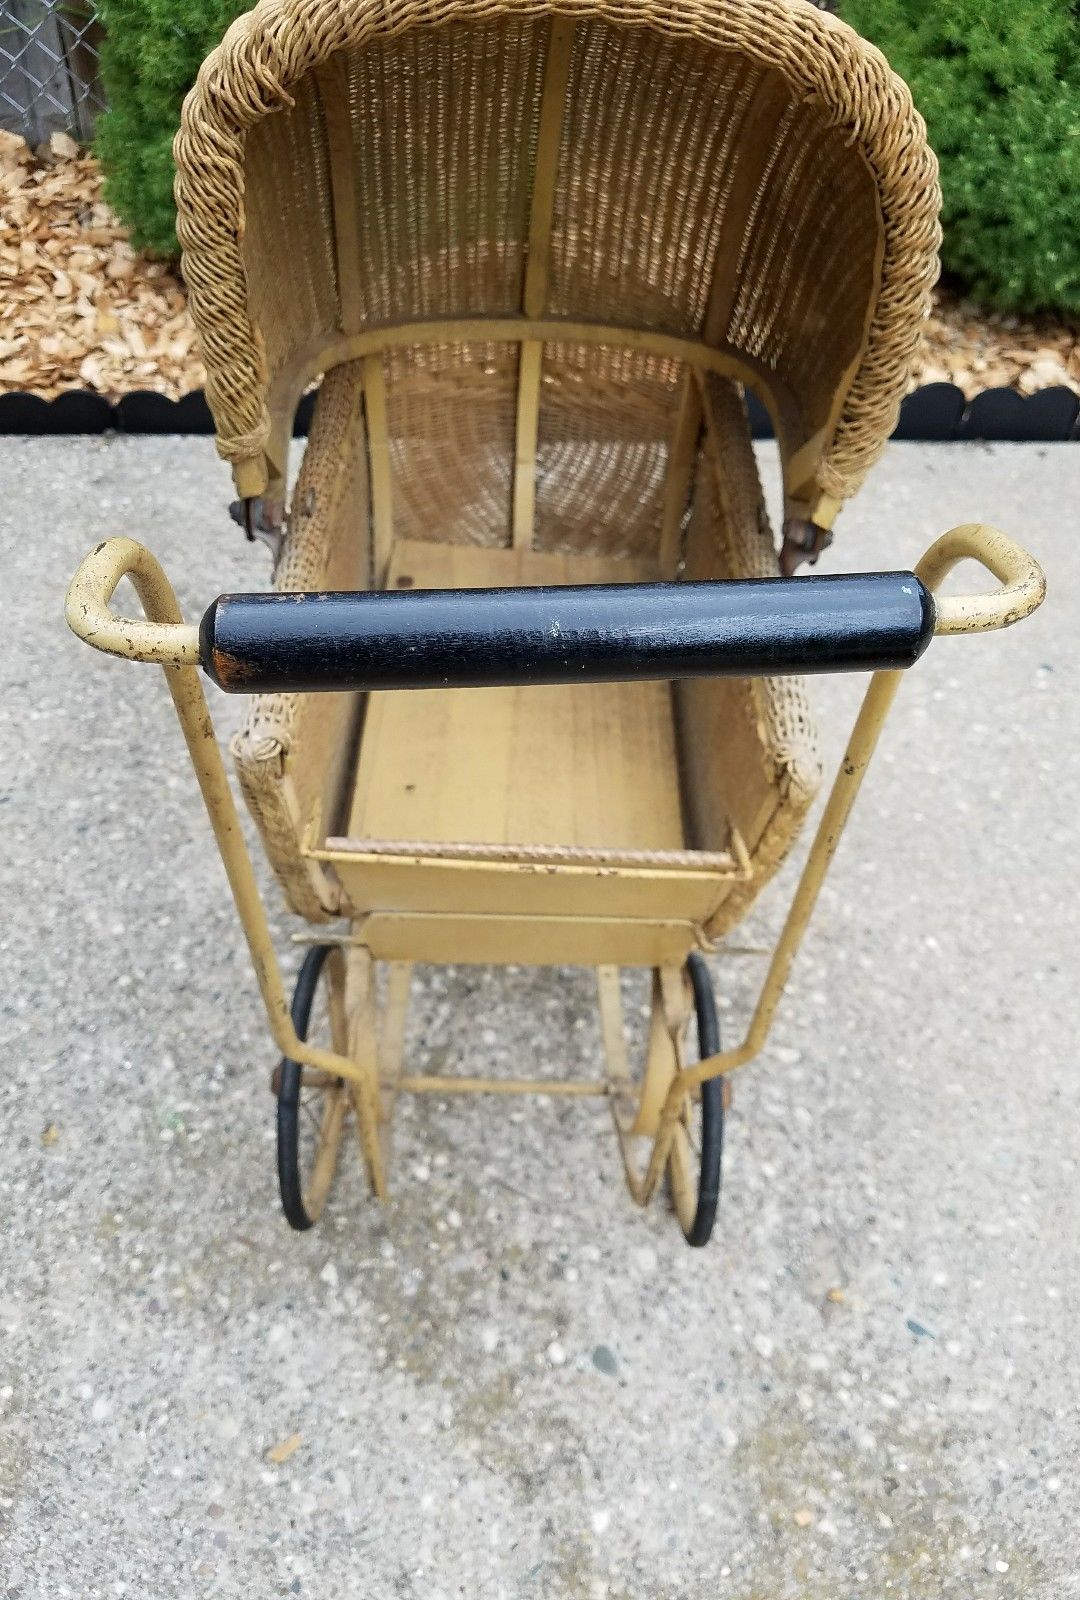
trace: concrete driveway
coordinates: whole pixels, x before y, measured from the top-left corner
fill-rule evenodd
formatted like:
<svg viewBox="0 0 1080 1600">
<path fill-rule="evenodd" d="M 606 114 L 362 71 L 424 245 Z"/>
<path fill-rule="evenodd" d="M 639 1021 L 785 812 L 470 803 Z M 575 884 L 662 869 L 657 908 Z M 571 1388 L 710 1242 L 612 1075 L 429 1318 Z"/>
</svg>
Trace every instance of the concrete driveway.
<svg viewBox="0 0 1080 1600">
<path fill-rule="evenodd" d="M 605 1112 L 569 1103 L 422 1102 L 400 1119 L 394 1201 L 377 1209 L 350 1165 L 317 1232 L 290 1236 L 277 1210 L 268 1070 L 273 1060 L 237 924 L 159 673 L 93 656 L 63 629 L 62 592 L 80 555 L 106 534 L 135 533 L 162 556 L 192 616 L 219 590 L 262 583 L 266 562 L 226 522 L 227 476 L 207 440 L 0 440 L 0 532 L 7 619 L 2 657 L 3 1133 L 0 1167 L 0 1594 L 9 1597 L 299 1596 L 491 1600 L 849 1600 L 1063 1600 L 1080 1594 L 1080 1195 L 1077 1049 L 1080 448 L 895 446 L 843 523 L 827 568 L 909 565 L 932 536 L 957 520 L 997 520 L 1044 558 L 1052 593 L 1040 616 L 1005 636 L 938 641 L 908 679 L 824 896 L 767 1054 L 736 1081 L 720 1237 L 691 1254 L 663 1206 L 639 1214 L 626 1196 Z M 587 973 L 425 972 L 408 1042 L 412 1061 L 552 1071 L 598 1049 Z M 834 679 L 815 686 L 830 751 L 838 754 L 861 685 Z M 726 1025 L 732 1033 L 762 972 L 753 956 L 717 965 Z M 791 874 L 760 902 L 745 942 L 770 942 Z M 215 698 L 224 730 L 241 708 Z"/>
</svg>

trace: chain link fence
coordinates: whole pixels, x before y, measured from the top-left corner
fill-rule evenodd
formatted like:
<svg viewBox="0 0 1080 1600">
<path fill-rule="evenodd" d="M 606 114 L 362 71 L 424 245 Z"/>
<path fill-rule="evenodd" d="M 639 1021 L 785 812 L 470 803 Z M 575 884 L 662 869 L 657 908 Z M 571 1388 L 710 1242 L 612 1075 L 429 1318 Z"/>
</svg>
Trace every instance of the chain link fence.
<svg viewBox="0 0 1080 1600">
<path fill-rule="evenodd" d="M 0 127 L 21 134 L 35 147 L 59 130 L 83 141 L 90 139 L 96 118 L 105 105 L 98 69 L 102 29 L 91 0 L 0 0 Z"/>
</svg>

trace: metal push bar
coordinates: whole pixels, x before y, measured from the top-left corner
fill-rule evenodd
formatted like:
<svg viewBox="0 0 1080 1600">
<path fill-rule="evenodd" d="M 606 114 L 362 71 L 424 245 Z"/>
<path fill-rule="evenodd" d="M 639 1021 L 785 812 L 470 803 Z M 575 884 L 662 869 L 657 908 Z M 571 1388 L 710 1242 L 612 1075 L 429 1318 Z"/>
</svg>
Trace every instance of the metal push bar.
<svg viewBox="0 0 1080 1600">
<path fill-rule="evenodd" d="M 1045 597 L 1045 579 L 1035 560 L 993 527 L 966 524 L 940 537 L 911 574 L 878 574 L 828 593 L 850 595 L 853 605 L 846 617 L 817 615 L 812 595 L 825 593 L 814 579 L 695 586 L 716 596 L 709 644 L 703 647 L 684 614 L 679 649 L 694 654 L 699 670 L 739 672 L 780 671 L 809 648 L 815 628 L 824 629 L 837 653 L 831 670 L 877 663 L 833 784 L 769 966 L 748 1030 L 742 1042 L 673 1075 L 644 1174 L 628 1173 L 631 1191 L 642 1205 L 651 1199 L 663 1176 L 687 1095 L 705 1081 L 742 1067 L 763 1048 L 784 986 L 906 665 L 916 660 L 931 634 L 978 633 L 1004 628 L 1032 614 Z M 292 1023 L 262 901 L 197 669 L 204 662 L 199 628 L 183 621 L 173 590 L 152 554 L 131 539 L 113 538 L 93 549 L 78 569 L 68 593 L 65 616 L 81 639 L 106 653 L 163 666 L 246 936 L 274 1040 L 284 1057 L 348 1081 L 356 1102 L 361 1143 L 376 1196 L 387 1195 L 386 1173 L 377 1134 L 379 1084 L 375 1065 L 301 1042 Z M 643 647 L 628 617 L 617 644 L 629 676 L 668 675 L 675 654 Z M 990 594 L 926 598 L 964 558 L 980 562 L 999 582 Z M 297 664 L 253 652 L 252 672 L 266 671 L 268 683 L 307 681 L 300 674 L 312 672 L 316 629 L 306 626 Z M 506 683 L 514 661 L 475 649 L 469 682 Z M 146 613 L 145 620 L 118 616 L 108 608 L 114 591 L 123 577 L 131 577 Z M 899 608 L 883 640 L 863 609 L 875 584 L 882 599 Z M 211 607 L 209 653 L 221 648 L 218 607 Z M 726 600 L 752 594 L 753 603 L 719 621 Z M 414 686 L 432 682 L 430 661 L 405 675 Z M 310 607 L 295 597 L 283 604 L 318 620 L 320 599 Z M 394 614 L 405 619 L 406 631 L 422 617 L 415 605 Z M 776 607 L 785 605 L 793 601 L 785 627 L 777 627 Z M 250 690 L 264 686 L 251 676 L 227 686 Z M 603 649 L 584 652 L 603 658 L 615 645 L 604 639 Z M 568 603 L 568 620 L 584 591 L 577 590 Z M 355 624 L 358 597 L 349 596 L 348 610 Z M 589 681 L 589 668 L 577 666 L 573 677 Z M 379 685 L 379 661 L 368 661 L 362 670 L 375 672 Z M 458 604 L 475 603 L 476 591 L 466 591 Z M 772 618 L 768 640 L 761 619 Z"/>
</svg>

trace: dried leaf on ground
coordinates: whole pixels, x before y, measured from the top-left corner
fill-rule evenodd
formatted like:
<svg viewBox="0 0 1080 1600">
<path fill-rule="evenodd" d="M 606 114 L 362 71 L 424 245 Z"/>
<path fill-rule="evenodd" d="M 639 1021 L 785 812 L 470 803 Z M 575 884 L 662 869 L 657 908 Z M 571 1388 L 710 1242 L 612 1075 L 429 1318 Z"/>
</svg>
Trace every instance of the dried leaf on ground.
<svg viewBox="0 0 1080 1600">
<path fill-rule="evenodd" d="M 279 1443 L 269 1448 L 266 1453 L 266 1457 L 272 1464 L 281 1465 L 293 1455 L 302 1443 L 301 1435 L 296 1433 Z"/>
</svg>

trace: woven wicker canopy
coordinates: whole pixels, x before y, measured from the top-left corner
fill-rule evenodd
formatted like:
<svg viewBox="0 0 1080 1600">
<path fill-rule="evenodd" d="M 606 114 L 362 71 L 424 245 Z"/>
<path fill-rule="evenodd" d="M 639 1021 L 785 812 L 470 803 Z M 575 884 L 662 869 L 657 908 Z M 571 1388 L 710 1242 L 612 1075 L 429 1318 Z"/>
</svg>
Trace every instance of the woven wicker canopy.
<svg viewBox="0 0 1080 1600">
<path fill-rule="evenodd" d="M 207 59 L 187 100 L 176 145 L 179 233 L 220 448 L 247 497 L 281 485 L 293 411 L 304 386 L 339 363 L 364 358 L 369 426 L 387 437 L 398 533 L 423 537 L 437 519 L 459 518 L 458 537 L 489 544 L 523 516 L 551 548 L 586 487 L 600 515 L 623 526 L 626 540 L 662 521 L 672 473 L 694 447 L 699 380 L 711 373 L 751 386 L 770 408 L 780 441 L 790 513 L 826 523 L 859 484 L 894 426 L 937 267 L 939 197 L 935 163 L 907 89 L 873 47 L 804 0 L 597 0 L 565 5 L 449 0 L 262 0 Z"/>
</svg>

